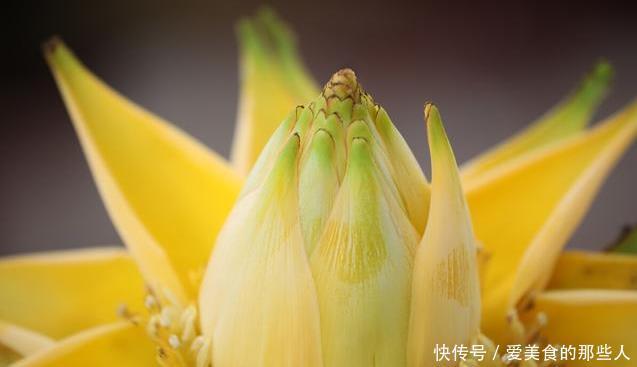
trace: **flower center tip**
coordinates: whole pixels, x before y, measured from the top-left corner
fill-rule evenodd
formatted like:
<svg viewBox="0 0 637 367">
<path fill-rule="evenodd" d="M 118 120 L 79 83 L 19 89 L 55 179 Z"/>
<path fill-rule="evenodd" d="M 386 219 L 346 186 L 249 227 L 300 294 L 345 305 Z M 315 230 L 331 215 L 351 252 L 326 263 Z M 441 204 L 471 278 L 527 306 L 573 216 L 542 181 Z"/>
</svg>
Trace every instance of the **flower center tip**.
<svg viewBox="0 0 637 367">
<path fill-rule="evenodd" d="M 356 103 L 360 102 L 361 90 L 354 71 L 348 68 L 344 68 L 334 73 L 323 89 L 323 94 L 326 98 L 335 97 L 341 100 L 347 99 L 351 99 Z"/>
</svg>

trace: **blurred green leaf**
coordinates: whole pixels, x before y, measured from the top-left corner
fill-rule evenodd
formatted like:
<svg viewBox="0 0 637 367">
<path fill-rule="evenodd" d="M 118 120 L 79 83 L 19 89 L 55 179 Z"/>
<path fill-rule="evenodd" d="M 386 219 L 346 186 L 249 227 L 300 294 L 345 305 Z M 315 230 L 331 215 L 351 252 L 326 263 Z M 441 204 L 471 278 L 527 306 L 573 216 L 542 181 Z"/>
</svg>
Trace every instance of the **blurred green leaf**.
<svg viewBox="0 0 637 367">
<path fill-rule="evenodd" d="M 637 225 L 632 226 L 627 226 L 623 229 L 622 233 L 618 239 L 614 244 L 610 246 L 610 251 L 620 253 L 633 254 L 637 255 Z"/>
</svg>

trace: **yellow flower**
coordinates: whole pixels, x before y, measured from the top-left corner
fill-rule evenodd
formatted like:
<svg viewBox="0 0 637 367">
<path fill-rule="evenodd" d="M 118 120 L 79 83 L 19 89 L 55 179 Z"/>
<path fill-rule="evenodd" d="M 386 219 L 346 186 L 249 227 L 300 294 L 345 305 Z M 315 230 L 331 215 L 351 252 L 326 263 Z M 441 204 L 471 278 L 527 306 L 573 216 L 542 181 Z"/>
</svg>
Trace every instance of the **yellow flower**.
<svg viewBox="0 0 637 367">
<path fill-rule="evenodd" d="M 425 117 L 432 163 L 432 183 L 428 182 L 413 155 L 386 112 L 364 91 L 351 69 L 338 71 L 320 92 L 302 68 L 288 30 L 271 12 L 265 11 L 238 27 L 242 45 L 242 96 L 231 164 L 176 128 L 125 99 L 87 70 L 57 38 L 45 44 L 45 55 L 61 91 L 106 207 L 128 250 L 103 248 L 9 257 L 0 260 L 0 365 L 30 366 L 192 366 L 238 367 L 319 366 L 505 366 L 506 360 L 435 361 L 435 345 L 485 345 L 492 355 L 497 345 L 608 344 L 637 359 L 637 256 L 615 253 L 562 252 L 563 247 L 583 217 L 605 178 L 637 134 L 637 102 L 591 128 L 586 125 L 606 92 L 611 70 L 601 62 L 574 93 L 521 133 L 471 161 L 459 171 L 437 107 L 425 104 Z M 568 366 L 596 365 L 592 362 L 568 361 Z M 613 361 L 613 366 L 629 366 L 630 360 Z"/>
</svg>

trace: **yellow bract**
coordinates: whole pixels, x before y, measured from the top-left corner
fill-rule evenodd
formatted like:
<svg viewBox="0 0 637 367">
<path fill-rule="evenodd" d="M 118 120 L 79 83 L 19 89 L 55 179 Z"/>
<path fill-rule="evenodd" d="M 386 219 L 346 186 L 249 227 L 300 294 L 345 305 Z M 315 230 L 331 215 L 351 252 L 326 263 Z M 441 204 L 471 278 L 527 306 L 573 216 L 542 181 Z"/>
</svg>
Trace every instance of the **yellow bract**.
<svg viewBox="0 0 637 367">
<path fill-rule="evenodd" d="M 561 254 L 556 264 L 550 281 L 547 287 L 550 289 L 618 289 L 633 290 L 637 291 L 637 256 L 631 255 L 599 252 L 577 251 L 568 251 Z"/>
<path fill-rule="evenodd" d="M 407 354 L 409 367 L 454 366 L 456 362 L 435 361 L 433 352 L 436 345 L 469 345 L 471 341 L 479 335 L 480 319 L 480 293 L 477 268 L 475 240 L 471 226 L 471 222 L 460 181 L 457 165 L 436 106 L 426 105 L 425 110 L 432 164 L 431 201 L 427 226 L 416 256 L 412 286 L 411 314 Z"/>
<path fill-rule="evenodd" d="M 467 183 L 477 179 L 501 165 L 531 153 L 540 148 L 556 143 L 583 131 L 607 92 L 609 83 L 613 73 L 610 64 L 601 61 L 590 74 L 584 80 L 579 88 L 570 96 L 561 102 L 543 116 L 522 131 L 493 148 L 464 164 L 461 171 L 463 182 Z"/>
<path fill-rule="evenodd" d="M 136 266 L 124 250 L 116 248 L 98 248 L 86 250 L 66 251 L 36 255 L 27 255 L 4 258 L 0 262 L 0 319 L 32 330 L 56 339 L 62 338 L 87 328 L 119 319 L 118 308 L 125 306 L 134 309 L 142 309 L 144 284 Z"/>
<path fill-rule="evenodd" d="M 611 361 L 568 361 L 566 365 L 570 367 L 600 367 L 604 366 L 623 367 L 634 367 L 637 354 L 637 341 L 635 329 L 637 325 L 637 292 L 633 291 L 607 290 L 556 290 L 540 294 L 535 300 L 535 311 L 544 313 L 548 321 L 542 332 L 550 342 L 562 345 L 593 345 L 595 354 L 599 346 L 609 345 L 612 349 Z M 630 360 L 621 357 L 615 360 L 623 344 L 625 354 Z"/>
<path fill-rule="evenodd" d="M 61 340 L 51 348 L 45 349 L 15 363 L 12 367 L 64 367 L 79 366 L 102 367 L 135 367 L 156 365 L 156 354 L 155 347 L 146 334 L 145 330 L 126 321 L 115 323 L 89 329 L 66 339 Z"/>
<path fill-rule="evenodd" d="M 269 9 L 264 9 L 253 19 L 245 19 L 239 23 L 238 31 L 241 51 L 241 90 L 237 123 L 232 152 L 232 163 L 240 174 L 247 175 L 272 134 L 290 111 L 297 105 L 304 104 L 318 95 L 319 90 L 305 71 L 294 46 L 293 36 L 286 26 Z"/>
<path fill-rule="evenodd" d="M 60 41 L 54 39 L 45 46 L 46 57 L 61 90 L 101 194 L 114 223 L 140 267 L 147 281 L 159 295 L 168 291 L 173 297 L 182 301 L 195 298 L 200 278 L 216 236 L 240 189 L 240 181 L 224 160 L 174 127 L 130 102 L 103 83 L 84 67 Z"/>
<path fill-rule="evenodd" d="M 351 124 L 347 169 L 330 215 L 326 220 L 324 231 L 311 256 L 311 264 L 318 295 L 324 360 L 325 366 L 342 367 L 365 367 L 369 366 L 390 367 L 404 365 L 406 337 L 409 319 L 409 301 L 411 272 L 415 250 L 419 236 L 411 224 L 395 193 L 396 188 L 390 189 L 373 154 L 373 139 L 364 125 Z"/>
<path fill-rule="evenodd" d="M 256 189 L 242 197 L 234 208 L 217 240 L 215 251 L 209 264 L 199 298 L 202 331 L 206 342 L 212 341 L 212 365 L 219 367 L 249 366 L 254 367 L 291 367 L 300 366 L 317 367 L 322 366 L 319 314 L 315 289 L 303 242 L 298 213 L 298 174 L 297 167 L 300 151 L 300 141 L 298 135 L 292 135 L 285 144 L 269 173 Z"/>
<path fill-rule="evenodd" d="M 633 140 L 637 131 L 637 102 L 588 132 L 556 146 L 547 148 L 527 157 L 502 165 L 465 188 L 477 237 L 488 253 L 489 259 L 483 272 L 483 327 L 487 334 L 501 343 L 509 340 L 507 318 L 524 296 L 543 287 L 549 279 L 552 267 L 564 245 L 581 220 L 599 188 L 620 156 Z"/>
</svg>

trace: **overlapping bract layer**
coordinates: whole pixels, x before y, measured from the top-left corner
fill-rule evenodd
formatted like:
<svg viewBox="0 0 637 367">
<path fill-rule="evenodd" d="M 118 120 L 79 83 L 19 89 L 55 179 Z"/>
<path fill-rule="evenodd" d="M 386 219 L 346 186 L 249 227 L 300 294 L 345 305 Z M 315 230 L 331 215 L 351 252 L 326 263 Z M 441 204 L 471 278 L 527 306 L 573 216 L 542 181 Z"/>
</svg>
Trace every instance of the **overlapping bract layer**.
<svg viewBox="0 0 637 367">
<path fill-rule="evenodd" d="M 393 366 L 405 364 L 407 332 L 410 314 L 411 276 L 415 252 L 428 213 L 429 187 L 410 150 L 385 113 L 361 88 L 353 72 L 346 69 L 336 73 L 325 87 L 320 96 L 307 106 L 297 108 L 279 127 L 264 149 L 249 177 L 238 202 L 222 231 L 209 265 L 200 297 L 203 331 L 212 342 L 213 365 L 230 366 L 249 359 L 252 366 L 294 366 L 302 359 L 304 365 L 355 366 Z M 294 346 L 287 347 L 276 335 L 291 335 Z M 273 193 L 274 187 L 288 187 L 290 191 L 284 196 Z M 254 304 L 261 305 L 255 314 Z"/>
<path fill-rule="evenodd" d="M 165 349 L 194 354 L 197 365 L 233 366 L 431 366 L 433 343 L 466 344 L 477 336 L 480 313 L 473 232 L 461 186 L 465 186 L 476 229 L 488 258 L 484 263 L 485 325 L 502 342 L 511 328 L 507 313 L 534 300 L 530 313 L 548 315 L 550 321 L 543 334 L 556 343 L 624 342 L 630 355 L 637 353 L 633 338 L 636 307 L 633 258 L 623 256 L 566 254 L 559 259 L 564 268 L 553 275 L 548 292 L 542 292 L 552 265 L 609 170 L 637 133 L 636 104 L 589 132 L 584 128 L 604 95 L 612 71 L 601 62 L 577 91 L 519 135 L 472 161 L 460 176 L 436 108 L 428 107 L 428 126 L 434 178 L 431 189 L 411 152 L 385 112 L 366 95 L 349 69 L 335 74 L 316 101 L 297 108 L 278 126 L 283 113 L 319 94 L 300 63 L 288 29 L 267 10 L 240 25 L 243 76 L 239 124 L 233 152 L 234 173 L 221 158 L 210 154 L 186 135 L 119 96 L 88 71 L 59 41 L 49 43 L 45 53 L 63 94 L 107 207 L 155 295 L 170 294 L 180 308 L 199 296 L 202 337 L 183 337 L 166 317 L 166 339 L 159 346 L 159 361 L 170 364 Z M 82 328 L 113 320 L 115 299 L 137 307 L 135 290 L 143 287 L 128 257 L 100 252 L 87 257 L 55 259 L 10 259 L 3 265 L 8 280 L 0 284 L 11 300 L 0 314 L 34 331 L 0 320 L 0 362 L 24 357 L 23 366 L 77 365 L 148 365 L 153 358 L 153 346 L 139 329 L 121 322 L 66 336 Z M 218 230 L 233 204 L 234 208 L 221 232 L 200 293 L 198 287 L 202 268 Z M 101 304 L 95 306 L 76 295 L 82 284 L 79 278 L 91 282 Z M 95 272 L 135 280 L 106 284 L 89 276 Z M 37 319 L 52 304 L 59 320 L 76 319 L 71 323 Z M 241 175 L 252 171 L 236 203 Z M 630 252 L 636 247 L 628 240 L 617 249 Z M 32 301 L 44 295 L 51 300 L 45 305 Z M 53 347 L 49 336 L 64 338 Z M 155 304 L 160 318 L 168 310 Z M 25 283 L 32 292 L 20 294 Z M 194 312 L 188 322 L 194 328 Z"/>
</svg>

